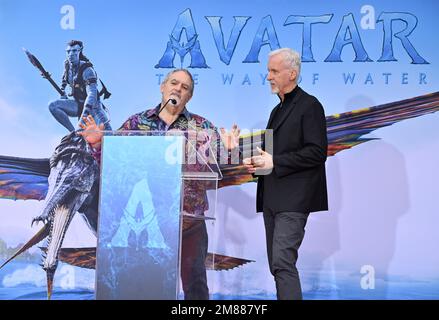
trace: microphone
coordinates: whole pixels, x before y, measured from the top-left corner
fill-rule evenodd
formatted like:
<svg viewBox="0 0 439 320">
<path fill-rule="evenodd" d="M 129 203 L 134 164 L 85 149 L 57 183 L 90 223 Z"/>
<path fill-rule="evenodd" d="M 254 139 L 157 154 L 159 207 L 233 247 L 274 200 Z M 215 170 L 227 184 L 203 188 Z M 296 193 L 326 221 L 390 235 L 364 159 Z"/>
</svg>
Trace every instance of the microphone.
<svg viewBox="0 0 439 320">
<path fill-rule="evenodd" d="M 167 100 L 165 104 L 161 107 L 157 115 L 157 117 L 169 102 L 170 102 L 174 105 L 178 104 L 177 103 L 177 100 L 172 98 L 171 98 Z"/>
</svg>

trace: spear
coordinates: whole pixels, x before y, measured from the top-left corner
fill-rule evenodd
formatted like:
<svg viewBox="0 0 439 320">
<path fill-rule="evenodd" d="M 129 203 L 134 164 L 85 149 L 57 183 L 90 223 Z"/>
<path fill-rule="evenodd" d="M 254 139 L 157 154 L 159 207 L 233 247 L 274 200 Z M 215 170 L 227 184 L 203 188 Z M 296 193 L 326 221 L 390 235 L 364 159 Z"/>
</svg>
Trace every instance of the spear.
<svg viewBox="0 0 439 320">
<path fill-rule="evenodd" d="M 41 73 L 42 77 L 48 80 L 61 96 L 65 95 L 65 94 L 61 89 L 53 80 L 50 73 L 46 71 L 38 59 L 32 54 L 27 50 L 24 47 L 23 50 L 27 56 L 32 65 L 34 65 Z"/>
</svg>

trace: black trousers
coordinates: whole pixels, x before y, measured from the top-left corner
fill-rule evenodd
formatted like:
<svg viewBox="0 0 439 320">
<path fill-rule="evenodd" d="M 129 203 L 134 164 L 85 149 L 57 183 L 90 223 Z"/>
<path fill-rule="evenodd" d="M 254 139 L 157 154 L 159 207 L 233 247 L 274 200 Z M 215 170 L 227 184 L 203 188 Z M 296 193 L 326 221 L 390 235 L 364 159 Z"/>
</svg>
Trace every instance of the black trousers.
<svg viewBox="0 0 439 320">
<path fill-rule="evenodd" d="M 264 220 L 266 235 L 268 261 L 271 273 L 274 277 L 276 285 L 277 295 L 277 300 L 302 300 L 302 294 L 299 275 L 296 265 L 298 257 L 298 250 L 304 237 L 305 231 L 305 227 L 309 213 L 291 212 L 274 212 L 268 208 L 264 208 Z"/>
<path fill-rule="evenodd" d="M 207 282 L 207 275 L 205 263 L 208 249 L 208 236 L 205 221 L 198 221 L 193 223 L 192 227 L 185 231 L 184 230 L 182 236 L 181 269 L 181 274 L 184 297 L 185 300 L 209 300 L 209 292 Z"/>
</svg>

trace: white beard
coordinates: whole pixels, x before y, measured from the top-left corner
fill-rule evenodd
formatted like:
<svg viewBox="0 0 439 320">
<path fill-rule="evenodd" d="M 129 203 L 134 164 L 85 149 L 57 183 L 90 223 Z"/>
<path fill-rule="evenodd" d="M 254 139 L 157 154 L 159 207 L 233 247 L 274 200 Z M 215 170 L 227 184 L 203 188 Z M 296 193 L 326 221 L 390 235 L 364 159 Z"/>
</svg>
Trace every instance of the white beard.
<svg viewBox="0 0 439 320">
<path fill-rule="evenodd" d="M 279 88 L 275 86 L 270 88 L 272 89 L 271 90 L 272 94 L 278 94 L 279 92 Z"/>
</svg>

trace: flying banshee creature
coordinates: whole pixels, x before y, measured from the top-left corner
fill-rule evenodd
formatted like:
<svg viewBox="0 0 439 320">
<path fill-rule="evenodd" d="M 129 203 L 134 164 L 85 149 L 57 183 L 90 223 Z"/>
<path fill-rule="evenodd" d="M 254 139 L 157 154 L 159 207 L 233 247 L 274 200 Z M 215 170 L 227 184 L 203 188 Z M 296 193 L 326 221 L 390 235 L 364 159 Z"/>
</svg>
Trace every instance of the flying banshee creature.
<svg viewBox="0 0 439 320">
<path fill-rule="evenodd" d="M 43 268 L 47 274 L 48 298 L 51 296 L 54 274 L 59 260 L 79 267 L 95 268 L 96 248 L 60 248 L 72 217 L 78 212 L 84 217 L 91 230 L 96 234 L 98 210 L 98 192 L 99 170 L 96 162 L 90 153 L 89 146 L 81 136 L 74 132 L 63 138 L 50 159 L 31 159 L 0 156 L 0 198 L 45 200 L 44 209 L 32 222 L 44 222 L 44 227 L 13 256 L 0 266 L 1 268 L 18 255 L 48 237 L 47 247 L 43 248 L 44 254 Z M 327 117 L 328 156 L 332 156 L 341 151 L 375 139 L 361 137 L 377 129 L 391 125 L 397 122 L 435 112 L 439 110 L 439 92 L 429 94 Z M 241 165 L 222 165 L 221 169 L 223 177 L 219 184 L 219 188 L 233 185 L 238 185 L 257 180 Z M 214 254 L 213 270 L 227 270 L 252 261 L 243 259 Z M 260 145 L 263 131 L 249 136 L 240 137 L 240 147 L 248 150 L 248 143 L 253 151 Z M 205 266 L 212 266 L 213 254 L 209 254 Z M 183 225 L 183 231 L 191 225 Z"/>
<path fill-rule="evenodd" d="M 45 201 L 42 211 L 32 221 L 32 225 L 43 221 L 44 227 L 10 258 L 0 266 L 1 268 L 17 256 L 46 238 L 48 243 L 44 249 L 42 267 L 46 272 L 47 280 L 48 298 L 50 299 L 52 292 L 54 276 L 59 260 L 84 268 L 95 268 L 96 258 L 96 248 L 63 249 L 62 244 L 70 223 L 76 213 L 81 214 L 92 232 L 97 236 L 99 180 L 99 167 L 88 144 L 80 134 L 73 132 L 63 138 L 50 159 L 29 159 L 0 156 L 0 197 L 16 199 L 33 199 Z M 215 270 L 228 270 L 250 262 L 249 260 L 222 255 L 209 253 L 205 262 L 207 268 Z M 183 219 L 183 232 L 188 231 L 196 225 L 193 220 Z"/>
<path fill-rule="evenodd" d="M 47 244 L 42 265 L 47 275 L 48 299 L 51 295 L 53 280 L 58 263 L 58 257 L 64 237 L 72 219 L 77 212 L 83 215 L 88 225 L 95 235 L 97 231 L 99 167 L 92 155 L 87 142 L 74 132 L 63 138 L 50 159 L 33 161 L 31 160 L 6 157 L 0 157 L 4 167 L 11 171 L 13 175 L 22 175 L 26 171 L 32 175 L 36 174 L 39 186 L 30 198 L 36 197 L 36 199 L 45 201 L 43 208 L 39 215 L 32 220 L 32 224 L 40 222 L 44 223 L 42 229 L 13 256 L 0 267 L 2 267 L 16 256 L 47 237 Z M 7 186 L 10 182 L 8 174 L 5 175 Z M 41 191 L 46 194 L 37 194 Z M 44 187 L 45 191 L 39 188 Z"/>
</svg>

